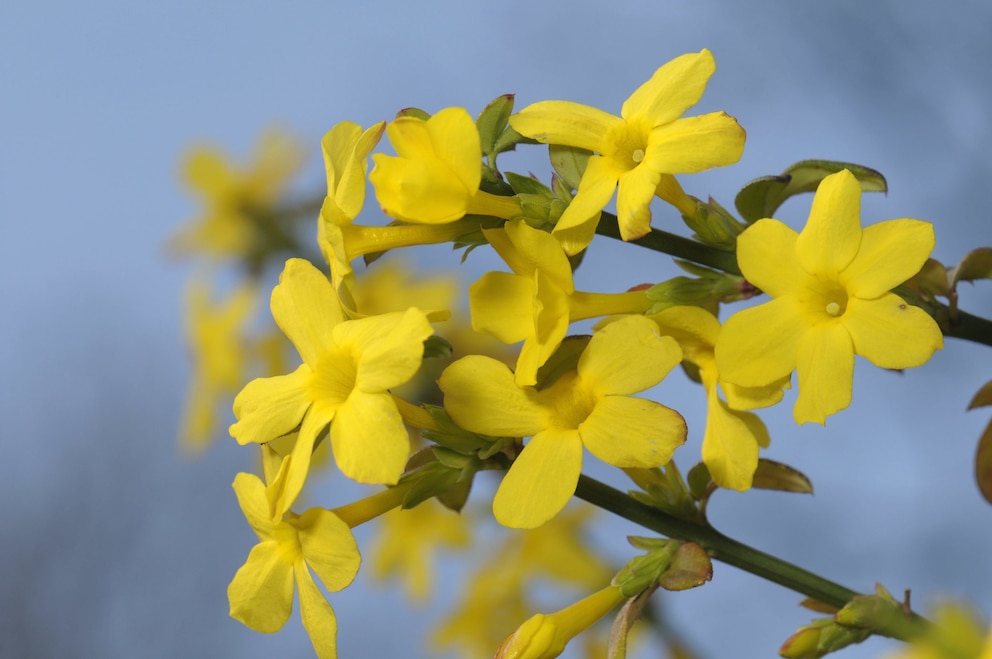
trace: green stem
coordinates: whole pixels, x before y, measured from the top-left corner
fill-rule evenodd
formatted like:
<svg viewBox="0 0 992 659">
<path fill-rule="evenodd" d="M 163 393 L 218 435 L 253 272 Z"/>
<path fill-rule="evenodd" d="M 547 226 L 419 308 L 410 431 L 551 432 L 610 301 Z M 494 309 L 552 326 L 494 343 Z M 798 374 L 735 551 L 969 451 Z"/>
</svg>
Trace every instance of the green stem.
<svg viewBox="0 0 992 659">
<path fill-rule="evenodd" d="M 656 532 L 669 537 L 693 542 L 703 547 L 711 557 L 839 609 L 860 593 L 830 581 L 808 571 L 725 536 L 711 527 L 701 525 L 678 518 L 642 503 L 615 489 L 582 474 L 575 493 L 579 498 Z"/>
<path fill-rule="evenodd" d="M 697 241 L 656 229 L 652 229 L 649 233 L 642 237 L 628 242 L 653 250 L 714 268 L 731 274 L 740 275 L 735 253 L 721 250 Z M 621 239 L 616 215 L 603 211 L 596 231 L 598 234 L 616 239 Z"/>
<path fill-rule="evenodd" d="M 957 338 L 992 347 L 992 321 L 958 310 L 956 321 L 944 327 L 945 336 Z"/>
</svg>

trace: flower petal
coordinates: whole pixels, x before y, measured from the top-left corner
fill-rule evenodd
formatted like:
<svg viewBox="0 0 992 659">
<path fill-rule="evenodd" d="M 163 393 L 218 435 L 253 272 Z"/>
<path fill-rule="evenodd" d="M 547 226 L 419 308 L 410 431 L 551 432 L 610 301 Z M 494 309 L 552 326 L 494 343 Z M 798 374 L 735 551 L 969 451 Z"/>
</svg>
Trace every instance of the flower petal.
<svg viewBox="0 0 992 659">
<path fill-rule="evenodd" d="M 304 418 L 291 454 L 284 459 L 289 461 L 282 467 L 286 470 L 284 485 L 273 503 L 274 512 L 278 515 L 288 511 L 302 490 L 307 477 L 317 436 L 333 420 L 337 407 L 323 406 L 314 406 L 308 412 Z"/>
<path fill-rule="evenodd" d="M 840 274 L 850 294 L 865 299 L 877 298 L 906 281 L 918 273 L 934 248 L 935 238 L 932 224 L 915 219 L 897 219 L 878 223 L 864 229 L 860 249 L 851 264 Z"/>
<path fill-rule="evenodd" d="M 345 319 L 333 287 L 325 275 L 304 259 L 293 258 L 287 260 L 278 284 L 272 291 L 271 307 L 274 320 L 294 345 L 305 363 L 313 367 L 330 339 L 332 329 Z"/>
<path fill-rule="evenodd" d="M 567 254 L 573 254 L 585 248 L 589 242 L 582 243 L 582 239 L 594 232 L 602 210 L 609 202 L 616 190 L 620 173 L 611 163 L 610 159 L 595 155 L 590 157 L 579 184 L 579 188 L 575 196 L 559 218 L 552 232 L 561 242 Z M 593 225 L 591 232 L 588 228 L 589 223 Z"/>
<path fill-rule="evenodd" d="M 643 117 L 649 120 L 653 127 L 673 121 L 679 117 L 688 109 L 696 104 L 702 96 L 709 79 L 715 71 L 715 61 L 710 51 L 704 49 L 698 53 L 687 53 L 672 60 L 663 65 L 623 103 L 621 115 L 626 121 L 636 117 Z"/>
<path fill-rule="evenodd" d="M 361 483 L 395 485 L 404 470 L 410 451 L 409 435 L 394 402 L 388 393 L 366 393 L 356 389 L 338 410 L 331 427 L 330 436 L 335 460 L 339 468 L 347 477 Z"/>
<path fill-rule="evenodd" d="M 450 166 L 452 174 L 458 177 L 465 188 L 470 194 L 474 194 L 479 188 L 481 177 L 480 161 L 482 153 L 479 133 L 476 124 L 465 108 L 459 107 L 450 107 L 441 110 L 430 117 L 426 123 L 434 150 L 437 157 Z"/>
<path fill-rule="evenodd" d="M 515 379 L 518 386 L 531 386 L 536 384 L 537 371 L 559 346 L 567 334 L 569 325 L 570 314 L 569 297 L 542 271 L 538 269 L 535 273 L 534 332 L 524 342 L 516 364 Z"/>
<path fill-rule="evenodd" d="M 582 465 L 582 444 L 577 431 L 561 430 L 546 430 L 533 437 L 513 463 L 501 483 L 493 500 L 493 511 L 498 523 L 511 528 L 535 528 L 549 520 L 562 510 L 575 491 Z"/>
<path fill-rule="evenodd" d="M 558 144 L 582 148 L 592 151 L 601 151 L 603 147 L 603 139 L 609 130 L 623 123 L 622 119 L 601 110 L 585 105 L 568 101 L 542 101 L 528 106 L 509 118 L 510 126 L 520 134 L 543 143 Z"/>
<path fill-rule="evenodd" d="M 674 338 L 660 336 L 656 324 L 644 316 L 630 315 L 608 324 L 595 333 L 579 359 L 577 370 L 584 384 L 600 395 L 615 394 L 631 394 L 643 391 L 659 383 L 682 359 L 682 352 Z"/>
<path fill-rule="evenodd" d="M 504 226 L 504 232 L 511 248 L 501 241 L 491 242 L 494 248 L 516 274 L 531 276 L 535 270 L 542 270 L 547 277 L 566 293 L 574 292 L 572 270 L 567 258 L 558 240 L 548 232 L 532 228 L 524 220 L 508 221 Z M 496 237 L 494 232 L 486 231 L 487 238 Z"/>
<path fill-rule="evenodd" d="M 531 277 L 501 272 L 488 272 L 469 287 L 469 303 L 473 331 L 491 334 L 508 345 L 524 340 L 534 332 L 534 315 L 533 302 L 535 285 Z"/>
<path fill-rule="evenodd" d="M 321 659 L 337 659 L 336 640 L 337 625 L 335 613 L 315 583 L 303 559 L 299 559 L 295 566 L 295 574 L 299 592 L 301 621 L 309 636 L 317 657 Z"/>
<path fill-rule="evenodd" d="M 332 592 L 340 591 L 351 584 L 358 572 L 361 562 L 358 546 L 348 525 L 332 512 L 321 508 L 310 508 L 296 520 L 290 523 L 299 530 L 299 536 L 303 554 L 308 566 L 314 570 L 325 587 Z"/>
<path fill-rule="evenodd" d="M 797 423 L 813 422 L 824 424 L 826 417 L 848 406 L 851 401 L 853 384 L 854 350 L 851 335 L 841 322 L 825 322 L 810 328 L 799 342 L 797 367 L 798 385 L 798 395 L 794 409 L 794 417 Z"/>
<path fill-rule="evenodd" d="M 706 169 L 733 164 L 739 160 L 743 152 L 746 134 L 735 119 L 724 112 L 715 112 L 699 116 L 683 118 L 651 130 L 644 160 L 641 165 L 663 174 L 695 173 Z"/>
<path fill-rule="evenodd" d="M 937 323 L 922 309 L 906 303 L 898 295 L 888 294 L 876 300 L 851 299 L 842 320 L 853 341 L 855 353 L 866 358 L 878 367 L 892 369 L 901 369 L 919 366 L 928 361 L 935 351 L 943 347 L 943 336 Z"/>
<path fill-rule="evenodd" d="M 662 466 L 670 461 L 675 449 L 684 443 L 687 431 L 685 421 L 679 413 L 653 401 L 627 396 L 607 396 L 598 401 L 592 412 L 579 429 L 583 443 L 590 452 L 604 462 L 622 468 L 650 468 Z"/>
<path fill-rule="evenodd" d="M 246 561 L 238 570 L 228 587 L 228 596 L 230 607 L 230 616 L 254 630 L 265 633 L 273 633 L 282 628 L 292 611 L 294 578 L 292 565 L 286 562 L 276 541 L 258 543 L 252 548 Z"/>
<path fill-rule="evenodd" d="M 368 178 L 374 186 L 377 201 L 385 214 L 404 221 L 421 224 L 444 224 L 457 220 L 465 215 L 470 194 L 462 182 L 447 166 L 435 159 L 409 159 L 392 157 L 379 153 L 371 155 L 375 165 Z"/>
<path fill-rule="evenodd" d="M 650 231 L 651 216 L 650 203 L 654 197 L 661 174 L 648 167 L 638 166 L 621 176 L 618 183 L 617 204 L 618 225 L 622 239 L 626 241 L 632 240 L 642 237 Z"/>
<path fill-rule="evenodd" d="M 803 268 L 811 274 L 819 276 L 835 276 L 849 266 L 857 254 L 862 240 L 862 231 L 860 219 L 861 186 L 850 170 L 843 170 L 826 177 L 821 181 L 816 191 L 807 223 L 796 241 L 796 253 Z"/>
<path fill-rule="evenodd" d="M 251 380 L 235 398 L 233 408 L 237 421 L 229 427 L 230 434 L 241 444 L 267 442 L 290 432 L 298 425 L 311 404 L 307 389 L 312 373 L 307 364 L 302 364 L 292 374 Z"/>
<path fill-rule="evenodd" d="M 446 368 L 437 382 L 444 395 L 444 407 L 455 423 L 466 430 L 496 436 L 523 437 L 533 435 L 546 425 L 546 413 L 533 399 L 531 391 L 519 388 L 514 382 L 514 375 L 505 364 L 489 357 L 471 355 L 458 360 Z"/>
<path fill-rule="evenodd" d="M 258 536 L 260 541 L 270 540 L 274 525 L 264 484 L 256 475 L 242 472 L 237 474 L 232 484 L 242 511 L 251 526 Z"/>
<path fill-rule="evenodd" d="M 421 366 L 423 355 L 423 343 L 434 331 L 422 310 L 412 307 L 403 312 L 394 312 L 348 321 L 337 326 L 334 331 L 334 340 L 339 346 L 348 347 L 357 360 L 357 370 L 355 388 L 368 393 L 381 392 L 405 383 L 413 377 Z"/>
<path fill-rule="evenodd" d="M 755 307 L 740 311 L 729 317 L 725 323 L 715 348 L 716 363 L 721 379 L 744 387 L 763 387 L 787 376 L 796 368 L 800 339 L 807 330 L 807 325 L 795 300 L 790 296 L 775 299 Z"/>
<path fill-rule="evenodd" d="M 760 219 L 739 235 L 737 241 L 737 260 L 743 276 L 752 284 L 773 297 L 778 297 L 794 293 L 806 275 L 796 256 L 796 242 L 799 234 L 783 223 L 774 219 Z"/>
<path fill-rule="evenodd" d="M 709 396 L 708 411 L 702 446 L 702 457 L 715 483 L 721 487 L 741 491 L 749 489 L 758 464 L 759 450 L 759 440 L 754 431 L 764 430 L 762 439 L 767 439 L 768 434 L 760 420 L 755 415 L 745 412 L 733 412 L 722 402 L 713 388 Z"/>
</svg>

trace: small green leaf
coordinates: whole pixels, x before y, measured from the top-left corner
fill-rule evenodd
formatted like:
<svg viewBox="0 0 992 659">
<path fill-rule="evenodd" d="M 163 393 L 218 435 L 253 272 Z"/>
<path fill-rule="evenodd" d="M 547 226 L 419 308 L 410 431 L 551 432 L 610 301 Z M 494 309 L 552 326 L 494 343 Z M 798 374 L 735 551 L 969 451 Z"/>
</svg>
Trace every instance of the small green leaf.
<svg viewBox="0 0 992 659">
<path fill-rule="evenodd" d="M 651 587 L 641 592 L 635 597 L 629 599 L 624 603 L 613 622 L 610 633 L 607 651 L 607 659 L 625 659 L 629 634 L 633 624 L 639 620 L 647 603 L 657 587 Z"/>
<path fill-rule="evenodd" d="M 825 177 L 843 170 L 848 169 L 859 180 L 863 191 L 887 191 L 887 184 L 881 173 L 869 168 L 849 163 L 821 160 L 806 160 L 792 165 L 781 175 L 758 178 L 745 185 L 735 198 L 735 205 L 738 211 L 747 222 L 752 223 L 760 219 L 772 217 L 781 204 L 792 196 L 806 192 L 813 192 Z"/>
<path fill-rule="evenodd" d="M 971 281 L 979 279 L 992 279 L 992 247 L 983 247 L 970 251 L 950 273 L 951 288 L 955 288 L 958 281 Z"/>
<path fill-rule="evenodd" d="M 514 94 L 506 94 L 498 97 L 489 103 L 476 120 L 477 127 L 480 137 L 482 151 L 491 158 L 496 154 L 495 146 L 498 139 L 508 125 L 508 118 L 512 114 L 514 103 Z"/>
<path fill-rule="evenodd" d="M 990 422 L 981 436 L 977 447 L 976 458 L 975 477 L 980 491 L 987 502 L 992 503 L 992 422 Z"/>
<path fill-rule="evenodd" d="M 811 481 L 801 472 L 785 464 L 761 458 L 753 479 L 752 488 L 799 493 L 813 494 L 813 487 Z"/>
<path fill-rule="evenodd" d="M 992 405 L 992 379 L 989 382 L 985 383 L 975 395 L 969 404 L 967 408 L 969 410 Z"/>
<path fill-rule="evenodd" d="M 556 173 L 571 189 L 577 190 L 587 164 L 588 158 L 592 155 L 591 151 L 574 147 L 551 144 L 549 148 L 549 156 Z"/>
<path fill-rule="evenodd" d="M 690 469 L 687 475 L 687 482 L 690 492 L 694 499 L 699 500 L 703 499 L 706 495 L 713 482 L 712 477 L 708 468 L 703 462 L 699 462 Z"/>
<path fill-rule="evenodd" d="M 552 385 L 564 374 L 577 368 L 578 360 L 591 338 L 589 335 L 573 335 L 565 338 L 559 347 L 538 371 L 536 386 L 538 390 L 544 389 Z"/>
<path fill-rule="evenodd" d="M 447 340 L 437 335 L 433 335 L 424 341 L 424 350 L 423 359 L 442 359 L 450 357 L 453 353 L 453 347 Z"/>
<path fill-rule="evenodd" d="M 663 573 L 658 582 L 661 587 L 670 591 L 677 591 L 686 590 L 700 586 L 712 579 L 712 564 L 710 558 L 702 547 L 695 543 L 687 542 L 680 545 L 672 557 L 671 562 L 667 570 Z"/>
<path fill-rule="evenodd" d="M 396 118 L 407 117 L 412 117 L 426 121 L 430 118 L 431 115 L 425 111 L 418 108 L 411 107 L 409 108 L 405 108 L 396 113 Z"/>
<path fill-rule="evenodd" d="M 506 179 L 515 194 L 529 194 L 546 196 L 550 199 L 552 196 L 552 191 L 546 186 L 534 177 L 521 175 L 513 172 L 505 172 Z"/>
</svg>

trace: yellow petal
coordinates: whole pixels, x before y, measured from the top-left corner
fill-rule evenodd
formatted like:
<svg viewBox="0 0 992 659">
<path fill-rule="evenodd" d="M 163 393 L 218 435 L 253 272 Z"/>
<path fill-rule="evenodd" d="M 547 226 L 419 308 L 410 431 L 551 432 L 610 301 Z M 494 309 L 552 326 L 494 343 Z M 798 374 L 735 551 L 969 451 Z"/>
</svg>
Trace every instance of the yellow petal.
<svg viewBox="0 0 992 659">
<path fill-rule="evenodd" d="M 846 169 L 822 179 L 816 191 L 807 223 L 796 242 L 796 253 L 803 268 L 811 274 L 821 276 L 835 276 L 850 265 L 858 252 L 862 237 L 860 218 L 861 187 L 855 176 Z"/>
<path fill-rule="evenodd" d="M 621 176 L 618 183 L 617 204 L 617 211 L 618 223 L 622 239 L 626 241 L 632 240 L 642 237 L 650 231 L 651 218 L 650 203 L 654 197 L 661 174 L 648 167 L 638 166 Z"/>
<path fill-rule="evenodd" d="M 808 329 L 797 303 L 790 297 L 782 297 L 752 308 L 737 312 L 726 321 L 715 348 L 715 357 L 718 370 L 722 379 L 741 386 L 752 387 L 766 386 L 787 376 L 796 368 L 800 339 Z"/>
<path fill-rule="evenodd" d="M 316 585 L 306 566 L 305 561 L 301 559 L 296 562 L 295 573 L 299 592 L 301 621 L 309 636 L 317 657 L 321 659 L 337 659 L 336 642 L 336 634 L 337 628 L 335 614 L 323 595 Z"/>
<path fill-rule="evenodd" d="M 576 147 L 594 151 L 601 151 L 603 147 L 603 139 L 609 130 L 623 123 L 623 119 L 592 107 L 568 101 L 543 101 L 528 106 L 509 118 L 510 126 L 520 134 L 543 143 L 557 144 Z"/>
<path fill-rule="evenodd" d="M 844 325 L 838 322 L 825 322 L 809 329 L 799 343 L 797 368 L 798 384 L 798 395 L 794 410 L 794 417 L 797 423 L 813 422 L 823 424 L 827 416 L 847 407 L 851 401 L 853 383 L 854 351 L 851 337 Z"/>
<path fill-rule="evenodd" d="M 570 310 L 568 296 L 540 270 L 535 271 L 534 333 L 525 340 L 516 364 L 515 379 L 518 386 L 531 386 L 535 384 L 537 371 L 557 349 L 567 334 L 569 325 L 569 314 Z"/>
<path fill-rule="evenodd" d="M 347 524 L 330 511 L 320 508 L 310 508 L 291 524 L 298 529 L 304 559 L 309 567 L 313 569 L 325 587 L 332 592 L 340 591 L 351 584 L 358 572 L 361 561 L 358 547 L 351 531 Z"/>
<path fill-rule="evenodd" d="M 746 134 L 734 118 L 722 111 L 699 116 L 683 118 L 652 130 L 642 165 L 658 172 L 671 174 L 694 173 L 711 168 L 729 165 L 738 161 L 743 153 Z"/>
<path fill-rule="evenodd" d="M 758 464 L 759 442 L 754 430 L 765 428 L 760 420 L 752 414 L 732 411 L 721 401 L 713 388 L 708 398 L 708 409 L 702 449 L 702 457 L 715 483 L 721 487 L 744 492 L 751 487 L 753 476 Z M 768 437 L 765 430 L 763 439 Z"/>
<path fill-rule="evenodd" d="M 355 390 L 338 410 L 332 423 L 330 435 L 335 460 L 340 470 L 349 478 L 358 482 L 374 484 L 396 484 L 404 469 L 410 452 L 409 435 L 394 402 L 388 393 L 367 393 Z"/>
<path fill-rule="evenodd" d="M 459 107 L 444 108 L 433 115 L 426 122 L 436 157 L 449 165 L 453 174 L 458 177 L 465 189 L 471 193 L 478 191 L 481 180 L 481 169 L 480 162 L 482 155 L 479 133 L 476 124 L 465 108 Z"/>
<path fill-rule="evenodd" d="M 733 410 L 748 410 L 768 407 L 777 403 L 783 398 L 785 388 L 789 388 L 791 376 L 787 376 L 764 387 L 743 387 L 726 382 L 721 382 L 721 387 L 727 399 L 728 406 Z"/>
<path fill-rule="evenodd" d="M 673 410 L 652 401 L 626 396 L 608 396 L 599 400 L 593 411 L 579 429 L 583 444 L 599 459 L 609 464 L 623 468 L 650 468 L 662 466 L 670 461 L 675 449 L 685 442 L 686 434 L 686 425 L 682 416 Z"/>
<path fill-rule="evenodd" d="M 270 508 L 266 495 L 265 486 L 259 478 L 253 474 L 241 472 L 236 475 L 232 485 L 237 497 L 240 507 L 248 522 L 259 537 L 260 541 L 270 540 L 274 525 Z"/>
<path fill-rule="evenodd" d="M 609 202 L 616 190 L 620 173 L 611 163 L 610 159 L 599 156 L 590 156 L 577 193 L 558 220 L 553 231 L 567 253 L 574 254 L 585 248 L 593 235 L 602 210 Z M 585 236 L 589 236 L 589 241 L 583 242 Z"/>
<path fill-rule="evenodd" d="M 515 386 L 513 374 L 505 364 L 489 357 L 471 355 L 458 360 L 446 368 L 437 382 L 444 395 L 444 407 L 456 424 L 469 431 L 498 436 L 521 437 L 533 435 L 546 425 L 546 412 L 534 401 L 532 392 Z"/>
<path fill-rule="evenodd" d="M 248 383 L 235 399 L 233 407 L 237 422 L 230 426 L 229 433 L 241 444 L 267 442 L 290 432 L 299 424 L 311 402 L 307 390 L 312 371 L 305 363 L 291 374 L 266 378 L 258 378 Z"/>
<path fill-rule="evenodd" d="M 796 253 L 797 233 L 782 222 L 774 219 L 761 219 L 746 229 L 737 239 L 738 263 L 742 273 L 747 280 L 773 297 L 778 297 L 794 293 L 807 274 L 800 265 Z"/>
<path fill-rule="evenodd" d="M 630 315 L 608 324 L 594 334 L 579 360 L 577 368 L 584 384 L 600 395 L 615 394 L 631 394 L 643 391 L 659 383 L 682 359 L 682 352 L 674 338 L 660 336 L 655 323 L 643 316 Z"/>
<path fill-rule="evenodd" d="M 286 458 L 284 482 L 282 490 L 277 496 L 273 504 L 274 510 L 277 514 L 289 510 L 304 486 L 311 462 L 315 442 L 318 434 L 324 430 L 334 417 L 336 407 L 314 405 L 308 412 L 304 418 L 291 454 Z"/>
<path fill-rule="evenodd" d="M 864 229 L 860 248 L 857 255 L 848 267 L 841 273 L 841 278 L 851 295 L 867 299 L 878 297 L 906 281 L 919 272 L 934 248 L 935 238 L 932 224 L 915 219 L 895 219 L 875 224 Z"/>
<path fill-rule="evenodd" d="M 908 304 L 895 294 L 888 294 L 876 300 L 851 299 L 841 320 L 853 339 L 855 353 L 864 357 L 880 368 L 899 369 L 919 366 L 928 361 L 935 351 L 943 347 L 943 336 L 936 322 L 922 309 Z"/>
<path fill-rule="evenodd" d="M 469 287 L 469 303 L 473 330 L 490 334 L 507 344 L 516 343 L 523 340 L 534 332 L 534 313 L 533 304 L 535 283 L 530 277 L 501 272 L 488 272 Z"/>
<path fill-rule="evenodd" d="M 271 307 L 275 321 L 297 349 L 304 362 L 313 368 L 330 341 L 332 329 L 345 318 L 338 299 L 326 276 L 304 259 L 292 258 L 287 261 L 281 274 L 279 284 L 272 290 Z"/>
<path fill-rule="evenodd" d="M 703 48 L 702 52 L 685 54 L 670 61 L 657 69 L 650 79 L 638 88 L 623 105 L 620 115 L 627 120 L 637 117 L 644 117 L 654 126 L 670 122 L 679 117 L 688 109 L 696 104 L 703 95 L 708 80 L 715 71 L 715 62 L 711 52 Z"/>
<path fill-rule="evenodd" d="M 546 430 L 533 437 L 513 463 L 501 483 L 493 500 L 493 511 L 498 523 L 511 528 L 536 528 L 549 520 L 562 510 L 575 491 L 582 464 L 582 443 L 577 431 L 561 430 Z"/>
<path fill-rule="evenodd" d="M 385 214 L 407 222 L 423 224 L 441 224 L 455 221 L 465 215 L 470 194 L 460 179 L 454 175 L 450 169 L 438 160 L 416 160 L 392 157 L 376 153 L 372 156 L 375 166 L 368 179 L 374 184 L 377 201 Z"/>
<path fill-rule="evenodd" d="M 424 341 L 434 332 L 423 311 L 411 308 L 403 312 L 395 312 L 348 321 L 337 326 L 334 330 L 333 337 L 338 346 L 346 347 L 357 361 L 356 388 L 366 392 L 381 392 L 405 383 L 415 375 L 422 362 Z"/>
<path fill-rule="evenodd" d="M 531 276 L 535 270 L 542 270 L 547 278 L 568 294 L 574 291 L 572 272 L 569 262 L 557 239 L 547 232 L 532 228 L 524 220 L 516 220 L 505 223 L 505 236 L 509 239 L 512 249 L 507 249 L 504 243 L 498 240 L 492 245 L 516 274 Z M 487 239 L 494 233 L 486 231 Z"/>
<path fill-rule="evenodd" d="M 238 570 L 228 587 L 228 596 L 230 607 L 230 616 L 254 630 L 265 633 L 273 633 L 282 628 L 292 611 L 294 578 L 292 563 L 286 562 L 276 540 L 255 544 L 246 561 Z"/>
<path fill-rule="evenodd" d="M 321 142 L 327 181 L 327 197 L 349 223 L 359 214 L 364 204 L 366 161 L 368 153 L 356 153 L 356 147 L 363 134 L 362 127 L 351 121 L 342 121 L 324 135 Z M 380 124 L 377 126 L 380 137 L 384 125 Z"/>
</svg>

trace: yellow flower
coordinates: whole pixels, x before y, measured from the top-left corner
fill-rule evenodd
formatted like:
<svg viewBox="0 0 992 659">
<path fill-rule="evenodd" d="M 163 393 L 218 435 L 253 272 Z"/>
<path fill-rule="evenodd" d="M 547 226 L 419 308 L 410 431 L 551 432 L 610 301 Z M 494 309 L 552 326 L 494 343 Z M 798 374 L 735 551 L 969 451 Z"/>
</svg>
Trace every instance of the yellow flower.
<svg viewBox="0 0 992 659">
<path fill-rule="evenodd" d="M 184 448 L 193 452 L 200 452 L 205 448 L 218 429 L 217 406 L 223 399 L 228 401 L 243 381 L 245 370 L 249 360 L 241 333 L 254 307 L 255 291 L 250 285 L 241 285 L 220 304 L 211 304 L 209 288 L 201 279 L 193 279 L 187 297 L 188 312 L 187 331 L 193 358 L 193 374 L 183 414 L 181 441 Z"/>
<path fill-rule="evenodd" d="M 363 130 L 361 126 L 348 120 L 337 124 L 323 136 L 321 143 L 327 183 L 327 194 L 320 213 L 326 220 L 338 225 L 349 224 L 359 215 L 364 205 L 368 156 L 378 143 L 385 129 L 385 122 L 381 122 Z"/>
<path fill-rule="evenodd" d="M 617 190 L 617 214 L 622 239 L 638 239 L 650 230 L 651 213 L 649 205 L 664 174 L 691 173 L 736 162 L 742 154 L 745 134 L 734 118 L 720 112 L 680 119 L 683 113 L 698 102 L 716 65 L 711 53 L 704 49 L 699 53 L 682 55 L 662 66 L 623 103 L 620 118 L 591 107 L 568 101 L 544 101 L 530 105 L 510 118 L 510 125 L 521 134 L 544 143 L 572 146 L 596 152 L 589 160 L 578 187 L 577 195 L 559 219 L 554 232 L 570 255 L 582 251 L 591 241 L 600 213 Z"/>
<path fill-rule="evenodd" d="M 358 549 L 348 525 L 332 512 L 321 508 L 312 508 L 299 516 L 274 509 L 289 470 L 288 465 L 268 489 L 257 476 L 239 472 L 233 483 L 241 508 L 260 541 L 251 550 L 245 563 L 238 570 L 228 588 L 231 616 L 256 631 L 273 633 L 281 629 L 292 612 L 294 585 L 299 594 L 301 619 L 319 658 L 336 658 L 336 619 L 333 611 L 313 579 L 310 570 L 314 571 L 328 590 L 335 592 L 347 587 L 357 574 L 361 561 Z"/>
<path fill-rule="evenodd" d="M 684 360 L 695 365 L 707 395 L 708 409 L 702 445 L 702 457 L 714 481 L 721 487 L 742 491 L 749 489 L 758 464 L 759 446 L 767 447 L 770 440 L 763 422 L 755 415 L 741 410 L 772 405 L 782 398 L 782 381 L 777 382 L 767 387 L 749 389 L 722 382 L 716 365 L 714 351 L 721 329 L 717 318 L 703 308 L 688 306 L 671 307 L 649 317 L 657 323 L 662 334 L 674 338 L 683 350 Z M 719 398 L 722 387 L 728 402 Z"/>
<path fill-rule="evenodd" d="M 515 381 L 522 386 L 535 384 L 537 371 L 565 338 L 570 322 L 611 314 L 640 313 L 652 304 L 643 291 L 614 294 L 602 294 L 579 292 L 574 289 L 571 267 L 559 243 L 546 232 L 532 228 L 521 220 L 507 222 L 503 229 L 484 231 L 486 238 L 515 273 L 488 272 L 469 288 L 469 297 L 473 330 L 493 335 L 505 343 L 524 342 L 516 365 Z"/>
<path fill-rule="evenodd" d="M 744 277 L 775 299 L 735 314 L 727 320 L 716 348 L 717 367 L 724 379 L 742 386 L 765 386 L 797 370 L 799 391 L 794 410 L 795 421 L 823 423 L 828 416 L 850 405 L 852 392 L 854 357 L 857 353 L 881 368 L 902 369 L 924 364 L 943 343 L 940 329 L 929 315 L 889 291 L 919 272 L 934 246 L 933 225 L 912 218 L 885 221 L 862 230 L 860 222 L 860 186 L 855 176 L 845 169 L 824 179 L 817 190 L 807 224 L 800 235 L 775 219 L 761 219 L 738 236 L 738 261 Z"/>
<path fill-rule="evenodd" d="M 569 641 L 608 613 L 626 598 L 618 587 L 610 585 L 564 609 L 551 614 L 536 614 L 525 622 L 510 636 L 506 639 L 497 651 L 494 659 L 552 659 L 561 655 Z"/>
<path fill-rule="evenodd" d="M 229 163 L 221 153 L 214 149 L 203 147 L 197 149 L 188 156 L 184 164 L 184 177 L 188 186 L 202 198 L 206 207 L 201 217 L 176 235 L 171 241 L 171 248 L 180 253 L 201 252 L 216 258 L 240 257 L 249 254 L 269 238 L 259 227 L 259 214 L 271 209 L 282 197 L 292 176 L 296 174 L 303 162 L 303 154 L 299 146 L 283 133 L 271 130 L 261 137 L 254 160 L 247 168 L 239 169 Z"/>
<path fill-rule="evenodd" d="M 656 467 L 668 463 L 676 447 L 683 443 L 687 429 L 679 413 L 654 402 L 628 395 L 655 386 L 681 359 L 681 351 L 674 339 L 658 336 L 655 324 L 641 316 L 630 316 L 612 323 L 594 335 L 578 361 L 578 366 L 541 391 L 516 385 L 509 367 L 489 357 L 468 356 L 447 367 L 439 381 L 446 411 L 459 426 L 471 431 L 497 436 L 532 437 L 506 473 L 493 501 L 495 518 L 503 525 L 516 528 L 535 528 L 555 516 L 573 495 L 581 471 L 583 445 L 598 458 L 617 467 Z"/>
<path fill-rule="evenodd" d="M 399 117 L 387 126 L 386 132 L 397 153 L 396 157 L 379 154 L 372 155 L 375 166 L 369 178 L 375 188 L 377 198 L 384 213 L 398 220 L 414 223 L 433 224 L 452 222 L 468 214 L 488 215 L 508 219 L 521 215 L 521 209 L 516 197 L 494 195 L 480 190 L 482 157 L 479 133 L 475 123 L 464 108 L 453 107 L 441 110 L 426 120 L 411 116 Z"/>
<path fill-rule="evenodd" d="M 976 616 L 974 611 L 956 602 L 942 602 L 934 610 L 931 616 L 933 624 L 929 626 L 924 634 L 914 639 L 898 651 L 886 655 L 885 659 L 992 659 L 992 627 L 986 627 Z"/>
<path fill-rule="evenodd" d="M 403 471 L 409 452 L 409 437 L 395 403 L 387 390 L 411 380 L 421 365 L 424 341 L 433 333 L 429 321 L 419 309 L 348 321 L 345 316 L 326 277 L 303 259 L 289 259 L 272 293 L 271 309 L 276 323 L 293 343 L 304 363 L 290 375 L 255 379 L 246 386 L 233 402 L 237 421 L 229 430 L 240 444 L 268 442 L 299 428 L 286 485 L 286 501 L 291 502 L 301 489 L 309 468 L 313 445 L 318 433 L 330 424 L 330 440 L 335 460 L 341 472 L 354 480 L 367 483 L 395 483 Z"/>
</svg>

